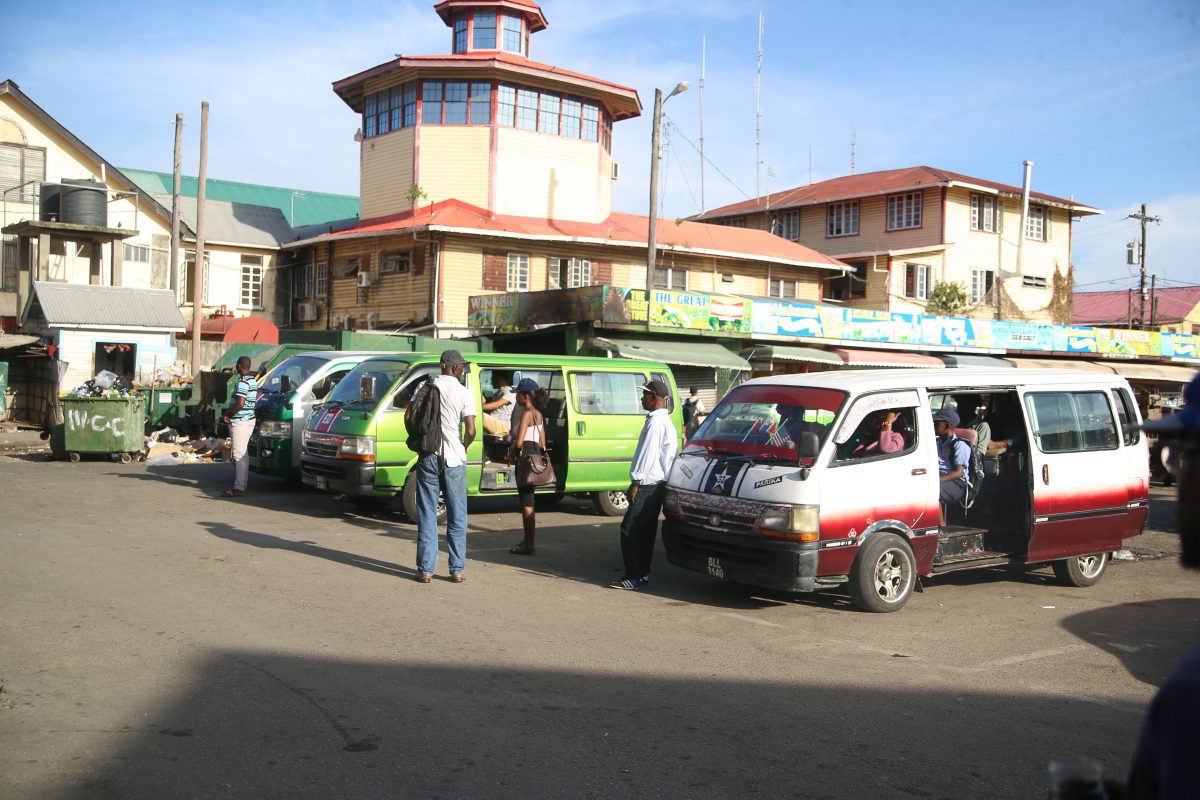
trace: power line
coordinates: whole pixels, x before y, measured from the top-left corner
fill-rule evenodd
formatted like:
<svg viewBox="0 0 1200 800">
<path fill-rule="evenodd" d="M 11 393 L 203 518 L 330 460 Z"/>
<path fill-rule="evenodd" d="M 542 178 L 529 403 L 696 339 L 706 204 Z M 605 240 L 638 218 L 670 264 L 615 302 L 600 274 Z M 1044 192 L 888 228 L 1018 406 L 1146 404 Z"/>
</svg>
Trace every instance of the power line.
<svg viewBox="0 0 1200 800">
<path fill-rule="evenodd" d="M 727 175 L 711 160 L 704 156 L 704 161 L 720 174 L 727 182 L 747 199 L 754 199 L 744 190 L 739 186 Z M 672 128 L 680 137 L 699 153 L 700 151 L 696 144 L 689 139 L 670 119 L 666 119 L 666 124 Z"/>
</svg>

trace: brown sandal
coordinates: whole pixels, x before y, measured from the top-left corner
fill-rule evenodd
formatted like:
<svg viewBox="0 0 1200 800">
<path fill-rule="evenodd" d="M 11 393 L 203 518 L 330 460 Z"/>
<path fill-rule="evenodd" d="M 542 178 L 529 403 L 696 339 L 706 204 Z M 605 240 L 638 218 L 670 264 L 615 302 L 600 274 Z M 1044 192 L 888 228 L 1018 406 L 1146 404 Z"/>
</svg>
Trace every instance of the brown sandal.
<svg viewBox="0 0 1200 800">
<path fill-rule="evenodd" d="M 223 497 L 242 497 L 246 495 L 246 491 L 244 491 L 231 488 L 226 490 L 222 494 Z"/>
</svg>

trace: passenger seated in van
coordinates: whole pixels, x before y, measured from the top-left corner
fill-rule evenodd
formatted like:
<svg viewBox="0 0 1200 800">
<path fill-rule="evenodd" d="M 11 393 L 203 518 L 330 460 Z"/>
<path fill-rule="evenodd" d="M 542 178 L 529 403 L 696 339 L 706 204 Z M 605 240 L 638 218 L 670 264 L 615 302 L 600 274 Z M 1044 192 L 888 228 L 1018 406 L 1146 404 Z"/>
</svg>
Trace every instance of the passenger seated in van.
<svg viewBox="0 0 1200 800">
<path fill-rule="evenodd" d="M 860 458 L 883 453 L 894 453 L 903 450 L 906 445 L 903 435 L 899 431 L 893 430 L 900 417 L 899 411 L 883 410 L 870 415 L 864 422 L 865 429 L 859 443 L 850 454 L 850 458 Z"/>
<path fill-rule="evenodd" d="M 800 405 L 780 404 L 776 405 L 776 410 L 780 417 L 778 429 L 790 442 L 791 449 L 797 449 L 800 434 L 804 432 L 811 432 L 817 435 L 819 440 L 823 440 L 826 430 L 826 426 L 819 423 L 804 420 L 805 408 Z"/>
<path fill-rule="evenodd" d="M 990 425 L 980 414 L 983 404 L 982 396 L 975 394 L 958 394 L 953 396 L 961 422 L 960 427 L 974 431 L 976 435 L 976 441 L 974 447 L 977 464 L 982 464 L 982 458 L 987 452 L 992 436 Z"/>
<path fill-rule="evenodd" d="M 502 437 L 509 435 L 511 428 L 513 410 L 516 404 L 514 391 L 511 386 L 511 373 L 501 370 L 492 371 L 491 382 L 495 391 L 489 400 L 483 403 L 483 425 L 485 434 Z"/>
<path fill-rule="evenodd" d="M 959 416 L 953 409 L 942 409 L 933 414 L 934 427 L 937 438 L 938 461 L 940 481 L 940 500 L 943 505 L 962 501 L 966 493 L 969 479 L 968 472 L 972 454 L 970 445 L 965 441 L 954 434 L 954 428 L 959 427 Z"/>
</svg>

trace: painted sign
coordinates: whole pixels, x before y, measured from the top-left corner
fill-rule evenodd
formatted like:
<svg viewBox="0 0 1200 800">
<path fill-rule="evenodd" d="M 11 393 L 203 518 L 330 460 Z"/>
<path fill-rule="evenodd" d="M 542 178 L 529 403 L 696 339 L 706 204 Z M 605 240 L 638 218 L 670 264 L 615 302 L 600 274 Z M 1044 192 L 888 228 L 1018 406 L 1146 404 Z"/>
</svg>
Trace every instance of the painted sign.
<svg viewBox="0 0 1200 800">
<path fill-rule="evenodd" d="M 728 334 L 740 334 L 749 332 L 751 328 L 750 322 L 752 301 L 746 298 L 660 290 L 655 290 L 652 294 L 650 304 L 651 325 L 655 327 L 697 330 Z"/>
<path fill-rule="evenodd" d="M 85 408 L 68 408 L 66 418 L 67 429 L 71 431 L 93 431 L 99 433 L 110 433 L 116 437 L 123 437 L 125 429 L 125 419 L 123 415 L 111 416 Z"/>
</svg>

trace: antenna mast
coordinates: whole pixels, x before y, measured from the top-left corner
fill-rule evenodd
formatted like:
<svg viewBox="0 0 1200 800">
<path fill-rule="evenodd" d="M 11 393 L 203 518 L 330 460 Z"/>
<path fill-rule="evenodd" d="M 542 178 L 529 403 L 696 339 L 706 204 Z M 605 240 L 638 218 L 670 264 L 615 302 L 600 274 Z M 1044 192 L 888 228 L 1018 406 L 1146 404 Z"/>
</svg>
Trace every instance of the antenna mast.
<svg viewBox="0 0 1200 800">
<path fill-rule="evenodd" d="M 852 126 L 850 145 L 850 174 L 853 175 L 856 173 L 856 132 Z"/>
<path fill-rule="evenodd" d="M 760 153 L 761 139 L 761 71 L 763 52 L 762 43 L 764 23 L 764 18 L 761 11 L 759 15 L 758 36 L 757 63 L 755 83 L 756 118 L 755 143 L 755 163 L 756 181 L 755 190 L 756 200 L 761 197 L 760 181 L 761 161 Z"/>
<path fill-rule="evenodd" d="M 702 36 L 701 70 L 699 84 L 699 140 L 700 162 L 700 208 L 702 214 L 705 209 L 705 197 L 704 174 L 705 167 L 704 158 L 704 107 L 703 103 L 706 65 L 706 36 Z"/>
</svg>

